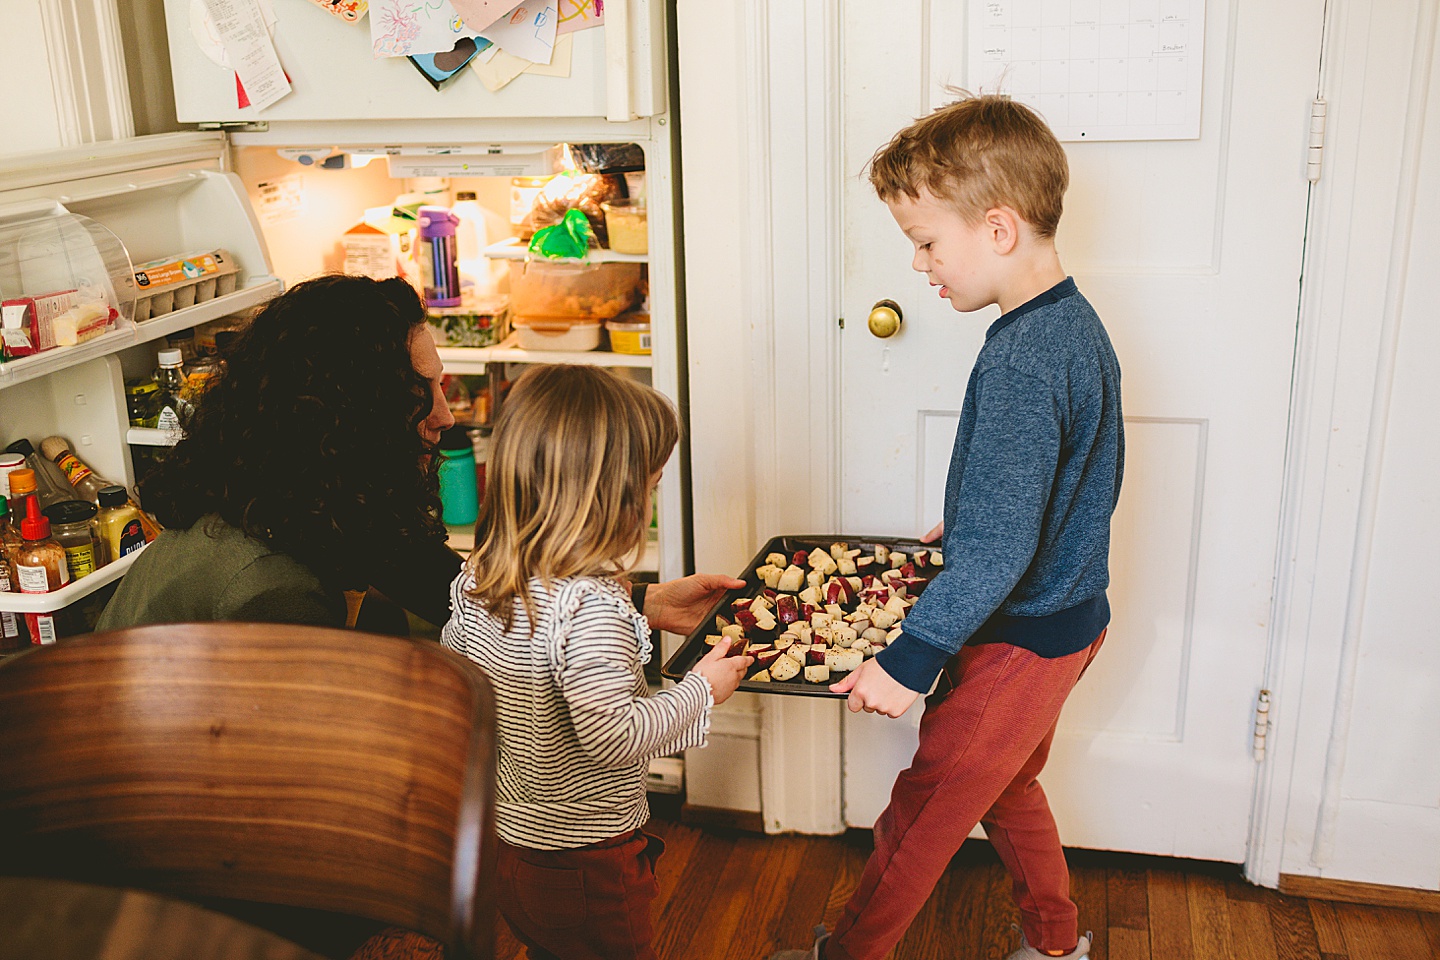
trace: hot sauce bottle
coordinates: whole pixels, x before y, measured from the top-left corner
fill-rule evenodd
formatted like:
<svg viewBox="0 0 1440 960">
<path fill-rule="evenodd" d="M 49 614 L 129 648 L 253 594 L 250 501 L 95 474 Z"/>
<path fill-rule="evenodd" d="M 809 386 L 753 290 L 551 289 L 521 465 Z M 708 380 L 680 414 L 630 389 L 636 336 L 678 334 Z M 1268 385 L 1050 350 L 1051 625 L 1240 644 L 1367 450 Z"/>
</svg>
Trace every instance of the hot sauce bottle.
<svg viewBox="0 0 1440 960">
<path fill-rule="evenodd" d="M 13 559 L 20 593 L 41 594 L 58 590 L 70 581 L 64 548 L 50 536 L 50 521 L 41 513 L 38 495 L 31 494 L 26 499 L 26 515 L 20 526 L 23 542 Z M 54 643 L 57 638 L 54 615 L 47 613 L 25 613 L 33 645 Z"/>
<path fill-rule="evenodd" d="M 12 555 L 20 548 L 23 542 L 19 533 L 10 520 L 7 498 L 0 496 L 0 593 L 14 593 L 17 589 L 13 581 L 11 562 Z M 0 653 L 23 648 L 26 638 L 20 616 L 10 611 L 0 611 Z"/>
</svg>

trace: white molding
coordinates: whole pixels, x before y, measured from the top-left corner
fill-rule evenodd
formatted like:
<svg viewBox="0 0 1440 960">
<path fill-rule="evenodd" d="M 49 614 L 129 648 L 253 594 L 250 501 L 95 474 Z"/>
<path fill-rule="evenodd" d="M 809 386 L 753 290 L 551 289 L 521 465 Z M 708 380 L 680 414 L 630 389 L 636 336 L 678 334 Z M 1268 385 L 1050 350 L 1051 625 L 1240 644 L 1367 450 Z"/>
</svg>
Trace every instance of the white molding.
<svg viewBox="0 0 1440 960">
<path fill-rule="evenodd" d="M 50 88 L 63 147 L 134 136 L 134 129 L 117 4 L 117 0 L 39 0 L 44 42 L 50 60 Z"/>
<path fill-rule="evenodd" d="M 840 514 L 837 409 L 841 254 L 840 11 L 826 0 L 749 0 L 745 16 L 744 76 L 747 235 L 751 240 L 747 267 L 753 384 L 762 391 L 754 412 L 756 503 L 754 539 L 757 545 L 775 534 L 835 530 Z M 763 699 L 760 756 L 763 813 L 767 832 L 840 833 L 843 828 L 840 706 L 773 696 Z"/>
<path fill-rule="evenodd" d="M 1320 92 L 1330 103 L 1324 176 L 1312 196 L 1293 391 L 1286 488 L 1266 682 L 1272 691 L 1270 748 L 1256 788 L 1245 874 L 1254 882 L 1275 887 L 1281 873 L 1320 873 L 1328 858 L 1344 769 L 1377 486 L 1382 458 L 1416 185 L 1423 116 L 1437 29 L 1435 4 L 1420 0 L 1403 4 L 1378 0 L 1333 0 L 1328 6 Z M 1400 48 L 1377 38 L 1414 37 L 1408 64 Z M 1399 152 L 1382 146 L 1403 143 Z"/>
</svg>

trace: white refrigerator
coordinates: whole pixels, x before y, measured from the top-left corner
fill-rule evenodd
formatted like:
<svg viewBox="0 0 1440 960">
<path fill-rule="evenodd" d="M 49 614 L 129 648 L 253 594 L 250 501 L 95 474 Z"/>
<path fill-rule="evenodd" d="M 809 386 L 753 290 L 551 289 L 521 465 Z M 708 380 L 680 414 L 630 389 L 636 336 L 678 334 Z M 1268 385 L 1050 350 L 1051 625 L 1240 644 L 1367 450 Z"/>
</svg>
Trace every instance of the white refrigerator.
<svg viewBox="0 0 1440 960">
<path fill-rule="evenodd" d="M 133 486 L 142 446 L 171 442 L 164 435 L 129 426 L 123 380 L 152 370 L 165 337 L 210 321 L 252 310 L 301 278 L 342 267 L 340 236 L 370 208 L 385 205 L 415 186 L 474 192 L 489 225 L 508 223 L 512 176 L 550 173 L 560 144 L 635 144 L 643 153 L 649 237 L 647 255 L 599 254 L 646 263 L 652 353 L 526 351 L 508 342 L 491 347 L 442 347 L 447 373 L 518 375 L 526 363 L 565 362 L 611 365 L 650 383 L 684 409 L 684 339 L 678 279 L 674 126 L 669 117 L 666 6 L 661 0 L 606 0 L 604 25 L 572 33 L 569 77 L 522 75 L 501 89 L 490 92 L 469 67 L 437 91 L 403 58 L 373 59 L 367 24 L 347 24 L 306 0 L 274 0 L 274 46 L 293 90 L 261 113 L 237 103 L 235 74 L 206 55 L 193 27 L 199 2 L 164 0 L 178 119 L 203 126 L 197 131 L 98 143 L 58 152 L 0 157 L 0 247 L 8 224 L 78 215 L 100 225 L 121 241 L 132 263 L 220 247 L 239 265 L 234 291 L 140 321 L 125 310 L 115 330 L 92 340 L 0 364 L 0 445 L 59 434 L 100 475 Z M 684 574 L 689 560 L 687 455 L 677 451 L 657 493 L 657 538 L 640 564 L 664 579 Z M 0 611 L 46 612 L 73 603 L 123 575 L 132 556 L 46 595 L 0 594 Z M 35 295 L 6 263 L 18 261 L 0 249 L 0 294 Z M 523 245 L 495 243 L 495 257 L 523 257 Z"/>
</svg>

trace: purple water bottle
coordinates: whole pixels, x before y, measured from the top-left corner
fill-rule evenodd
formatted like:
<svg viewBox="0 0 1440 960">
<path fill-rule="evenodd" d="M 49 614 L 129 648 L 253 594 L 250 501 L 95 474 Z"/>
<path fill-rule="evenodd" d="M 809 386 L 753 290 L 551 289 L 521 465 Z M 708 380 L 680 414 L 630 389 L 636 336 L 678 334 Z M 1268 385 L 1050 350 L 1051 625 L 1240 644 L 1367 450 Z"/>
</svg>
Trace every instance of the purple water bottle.
<svg viewBox="0 0 1440 960">
<path fill-rule="evenodd" d="M 416 258 L 420 270 L 424 301 L 427 306 L 436 307 L 458 306 L 461 302 L 460 283 L 457 265 L 456 230 L 459 220 L 449 209 L 437 206 L 421 206 L 417 213 L 419 250 Z"/>
</svg>

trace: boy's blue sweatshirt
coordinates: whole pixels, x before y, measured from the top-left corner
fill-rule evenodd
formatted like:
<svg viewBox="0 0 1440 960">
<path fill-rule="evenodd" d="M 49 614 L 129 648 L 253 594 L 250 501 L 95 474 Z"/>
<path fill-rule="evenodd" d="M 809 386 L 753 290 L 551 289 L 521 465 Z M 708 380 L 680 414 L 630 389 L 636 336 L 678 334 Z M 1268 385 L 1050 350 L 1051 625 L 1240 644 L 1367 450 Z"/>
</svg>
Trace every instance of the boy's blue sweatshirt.
<svg viewBox="0 0 1440 960">
<path fill-rule="evenodd" d="M 1110 620 L 1107 597 L 1110 523 L 1121 485 L 1124 455 L 1119 365 L 1101 320 L 1070 277 L 993 322 L 971 372 L 949 467 L 944 506 L 944 570 L 934 578 L 904 620 L 904 633 L 876 657 L 888 674 L 914 691 L 927 691 L 947 660 L 966 643 L 1008 642 L 1049 658 L 1072 654 L 1094 641 Z"/>
</svg>

